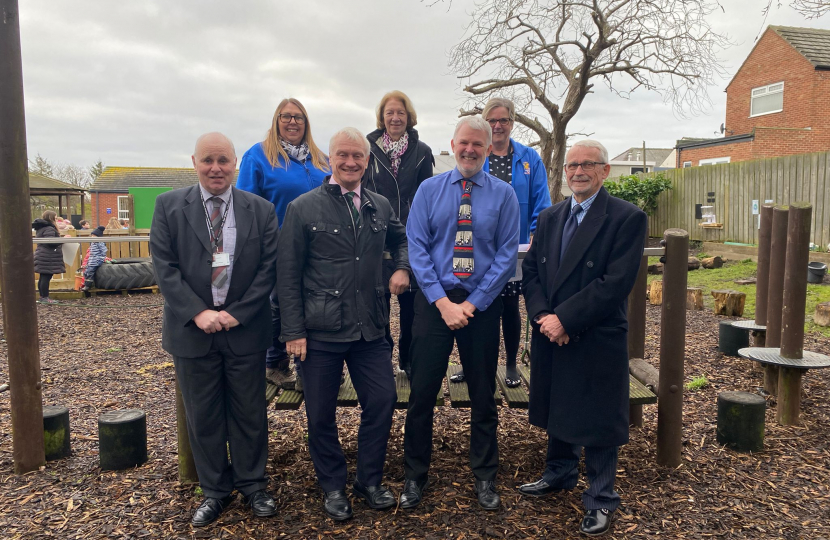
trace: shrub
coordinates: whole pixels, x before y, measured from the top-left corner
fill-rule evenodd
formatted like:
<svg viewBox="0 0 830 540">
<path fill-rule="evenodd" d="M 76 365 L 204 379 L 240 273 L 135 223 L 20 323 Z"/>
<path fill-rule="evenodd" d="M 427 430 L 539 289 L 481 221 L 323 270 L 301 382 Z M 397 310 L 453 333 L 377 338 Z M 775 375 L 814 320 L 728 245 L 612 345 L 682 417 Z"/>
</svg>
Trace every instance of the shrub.
<svg viewBox="0 0 830 540">
<path fill-rule="evenodd" d="M 651 176 L 643 177 L 636 175 L 621 176 L 618 180 L 604 183 L 605 187 L 611 195 L 632 203 L 640 208 L 648 215 L 652 215 L 657 209 L 657 196 L 664 191 L 671 189 L 671 182 L 663 173 L 659 172 Z"/>
</svg>

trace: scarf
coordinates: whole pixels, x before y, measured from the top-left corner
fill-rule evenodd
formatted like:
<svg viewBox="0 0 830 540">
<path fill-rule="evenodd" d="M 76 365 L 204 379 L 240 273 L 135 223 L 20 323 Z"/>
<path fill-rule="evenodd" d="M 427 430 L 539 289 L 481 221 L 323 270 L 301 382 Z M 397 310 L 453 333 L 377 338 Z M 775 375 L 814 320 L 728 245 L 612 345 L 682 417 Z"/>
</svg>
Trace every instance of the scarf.
<svg viewBox="0 0 830 540">
<path fill-rule="evenodd" d="M 289 143 L 282 139 L 280 139 L 280 143 L 283 149 L 292 157 L 296 159 L 301 162 L 305 161 L 309 153 L 309 149 L 308 144 L 304 142 L 296 146 Z"/>
<path fill-rule="evenodd" d="M 393 175 L 397 178 L 402 155 L 404 154 L 408 147 L 409 138 L 407 132 L 404 132 L 403 136 L 397 141 L 393 141 L 389 135 L 385 130 L 382 137 L 382 148 L 389 158 L 391 163 Z"/>
</svg>

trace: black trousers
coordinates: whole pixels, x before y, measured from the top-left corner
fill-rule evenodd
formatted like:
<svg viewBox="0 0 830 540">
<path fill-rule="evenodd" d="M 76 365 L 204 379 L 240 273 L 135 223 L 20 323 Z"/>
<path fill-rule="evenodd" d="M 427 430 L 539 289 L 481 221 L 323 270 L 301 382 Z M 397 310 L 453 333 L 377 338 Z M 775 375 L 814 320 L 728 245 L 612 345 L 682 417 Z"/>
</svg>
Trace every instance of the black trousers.
<svg viewBox="0 0 830 540">
<path fill-rule="evenodd" d="M 363 486 L 376 486 L 381 484 L 394 407 L 397 397 L 389 347 L 385 338 L 369 341 L 362 340 L 345 343 L 324 342 L 307 339 L 307 357 L 303 363 L 304 393 L 309 435 L 309 449 L 320 486 L 326 492 L 345 489 L 347 478 L 346 460 L 339 440 L 336 419 L 336 407 L 344 359 L 346 364 L 362 410 L 358 434 L 357 479 Z"/>
<path fill-rule="evenodd" d="M 587 510 L 607 509 L 611 511 L 616 510 L 620 503 L 620 497 L 614 490 L 616 469 L 618 458 L 618 447 L 585 447 L 585 455 L 586 475 L 588 479 L 589 487 L 583 493 L 582 498 L 583 504 Z M 572 489 L 576 486 L 578 479 L 578 463 L 583 447 L 559 440 L 549 435 L 546 462 L 546 469 L 542 478 L 550 485 L 563 489 Z"/>
<path fill-rule="evenodd" d="M 453 342 L 457 343 L 460 358 L 468 386 L 471 402 L 470 464 L 475 478 L 479 480 L 495 480 L 498 464 L 497 428 L 498 416 L 494 395 L 500 335 L 499 324 L 503 307 L 499 296 L 486 311 L 477 311 L 466 327 L 453 331 L 444 322 L 437 307 L 428 303 L 423 293 L 418 291 L 415 301 L 415 322 L 413 326 L 411 391 L 405 427 L 405 478 L 422 482 L 426 480 L 432 453 L 433 420 L 435 401 L 445 375 Z M 453 303 L 462 303 L 467 297 L 467 292 L 455 289 L 446 294 Z"/>
<path fill-rule="evenodd" d="M 399 331 L 400 333 L 398 342 L 399 358 L 399 366 L 402 367 L 410 364 L 410 359 L 409 355 L 412 341 L 412 327 L 414 320 L 414 302 L 417 291 L 407 291 L 397 296 L 399 307 Z M 387 324 L 385 337 L 390 346 L 390 350 L 394 350 L 395 343 L 391 333 L 391 329 L 390 324 Z M 391 293 L 386 293 L 386 305 L 387 309 L 391 314 Z"/>
<path fill-rule="evenodd" d="M 266 368 L 287 368 L 290 360 L 286 348 L 285 344 L 280 341 L 279 338 L 281 331 L 281 318 L 278 300 L 275 288 L 270 297 L 270 301 L 272 324 L 272 346 L 267 349 L 266 354 Z M 297 364 L 299 370 L 299 362 Z"/>
<path fill-rule="evenodd" d="M 38 281 L 38 290 L 40 298 L 49 298 L 49 285 L 52 278 L 54 274 L 48 274 L 40 273 Z"/>
<path fill-rule="evenodd" d="M 266 403 L 263 397 L 265 392 L 265 376 L 263 367 L 264 351 L 246 356 L 235 356 L 227 345 L 227 332 L 222 331 L 205 337 L 213 340 L 208 356 L 197 358 L 173 357 L 177 377 L 181 390 L 187 417 L 188 434 L 201 487 L 206 497 L 220 498 L 227 496 L 235 489 L 246 496 L 267 487 L 265 472 L 268 451 Z"/>
</svg>

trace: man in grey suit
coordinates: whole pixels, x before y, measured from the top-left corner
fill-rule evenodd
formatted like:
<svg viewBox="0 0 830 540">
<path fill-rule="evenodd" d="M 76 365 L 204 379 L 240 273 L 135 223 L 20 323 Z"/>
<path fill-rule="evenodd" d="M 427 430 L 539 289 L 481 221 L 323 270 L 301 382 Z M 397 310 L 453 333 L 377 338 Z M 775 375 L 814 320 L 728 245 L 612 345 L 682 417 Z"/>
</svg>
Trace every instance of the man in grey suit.
<svg viewBox="0 0 830 540">
<path fill-rule="evenodd" d="M 232 142 L 220 133 L 207 133 L 198 139 L 192 159 L 200 184 L 160 194 L 157 199 L 149 241 L 157 280 L 165 299 L 162 346 L 173 358 L 187 416 L 187 428 L 200 484 L 206 498 L 194 514 L 191 524 L 200 527 L 215 521 L 232 500 L 235 488 L 256 516 L 265 517 L 276 514 L 275 501 L 266 489 L 267 427 L 264 361 L 271 339 L 269 294 L 274 287 L 278 227 L 273 205 L 260 197 L 232 188 L 237 160 Z"/>
</svg>

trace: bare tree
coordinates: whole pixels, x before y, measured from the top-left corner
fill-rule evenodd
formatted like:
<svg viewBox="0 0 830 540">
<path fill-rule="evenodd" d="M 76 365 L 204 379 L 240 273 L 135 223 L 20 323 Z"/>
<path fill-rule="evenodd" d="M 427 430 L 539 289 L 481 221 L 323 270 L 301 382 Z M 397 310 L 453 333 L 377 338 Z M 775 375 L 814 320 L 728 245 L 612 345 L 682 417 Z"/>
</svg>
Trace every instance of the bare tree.
<svg viewBox="0 0 830 540">
<path fill-rule="evenodd" d="M 485 100 L 496 95 L 511 98 L 517 105 L 517 121 L 537 136 L 541 156 L 548 172 L 548 181 L 554 201 L 561 200 L 562 173 L 567 141 L 567 127 L 597 82 L 604 83 L 622 98 L 639 88 L 658 91 L 679 115 L 706 109 L 711 104 L 706 88 L 724 75 L 717 53 L 730 44 L 726 37 L 713 31 L 706 18 L 720 6 L 717 0 L 482 0 L 475 8 L 464 39 L 450 51 L 450 65 L 461 79 L 473 80 L 463 87 L 471 96 L 461 115 L 478 114 Z"/>
<path fill-rule="evenodd" d="M 818 18 L 830 13 L 830 0 L 791 0 L 789 5 L 793 9 L 802 14 L 805 18 L 809 19 Z M 763 12 L 766 16 L 773 6 L 774 0 L 768 0 Z M 780 9 L 784 3 L 779 0 L 776 5 Z"/>
<path fill-rule="evenodd" d="M 88 170 L 80 166 L 72 164 L 56 165 L 54 171 L 54 178 L 80 188 L 86 188 L 91 184 L 92 180 Z"/>
</svg>

